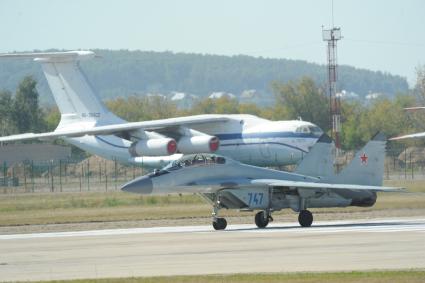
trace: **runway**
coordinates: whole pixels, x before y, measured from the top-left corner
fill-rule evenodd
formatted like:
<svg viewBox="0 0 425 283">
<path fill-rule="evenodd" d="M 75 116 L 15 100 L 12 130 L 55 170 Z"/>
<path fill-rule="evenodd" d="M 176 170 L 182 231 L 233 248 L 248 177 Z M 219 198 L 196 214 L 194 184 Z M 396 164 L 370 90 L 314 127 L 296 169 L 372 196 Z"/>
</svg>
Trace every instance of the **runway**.
<svg viewBox="0 0 425 283">
<path fill-rule="evenodd" d="M 268 229 L 256 229 L 254 225 L 229 225 L 226 231 L 214 231 L 211 226 L 194 226 L 141 228 L 7 235 L 0 235 L 0 281 L 33 280 L 55 280 L 62 279 L 170 275 L 258 272 L 330 271 L 384 269 L 425 268 L 425 218 L 419 219 L 391 219 L 379 220 L 316 222 L 311 228 L 300 228 L 298 223 L 273 223 Z"/>
</svg>

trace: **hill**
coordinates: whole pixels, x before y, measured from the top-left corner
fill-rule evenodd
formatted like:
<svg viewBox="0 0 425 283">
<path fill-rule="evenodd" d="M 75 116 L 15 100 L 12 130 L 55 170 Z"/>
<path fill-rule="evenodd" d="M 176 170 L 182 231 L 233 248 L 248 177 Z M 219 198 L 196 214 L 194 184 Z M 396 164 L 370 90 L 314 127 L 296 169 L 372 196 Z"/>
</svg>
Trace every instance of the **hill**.
<svg viewBox="0 0 425 283">
<path fill-rule="evenodd" d="M 103 58 L 81 62 L 82 67 L 95 88 L 104 100 L 121 96 L 125 97 L 133 94 L 156 93 L 166 94 L 172 91 L 190 93 L 199 96 L 205 96 L 214 91 L 224 91 L 238 95 L 245 90 L 254 89 L 271 97 L 270 82 L 275 81 L 285 82 L 309 75 L 319 85 L 323 85 L 326 80 L 326 66 L 299 60 L 275 59 L 260 58 L 241 55 L 235 56 L 227 56 L 161 52 L 117 50 L 93 50 Z M 362 98 L 369 93 L 382 93 L 392 96 L 398 92 L 404 92 L 409 88 L 405 78 L 387 73 L 366 70 L 343 65 L 339 67 L 339 88 L 356 93 Z M 0 63 L 0 88 L 14 91 L 20 80 L 26 75 L 31 74 L 39 82 L 38 86 L 42 102 L 52 103 L 52 97 L 46 81 L 38 64 L 29 60 L 3 59 Z"/>
</svg>

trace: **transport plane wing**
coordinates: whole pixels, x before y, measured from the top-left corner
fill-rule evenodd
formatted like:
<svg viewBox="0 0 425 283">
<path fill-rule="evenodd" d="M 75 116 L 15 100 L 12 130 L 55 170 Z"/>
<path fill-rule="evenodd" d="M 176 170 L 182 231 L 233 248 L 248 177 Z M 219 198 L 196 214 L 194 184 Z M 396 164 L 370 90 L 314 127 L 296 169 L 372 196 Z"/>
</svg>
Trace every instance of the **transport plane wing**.
<svg viewBox="0 0 425 283">
<path fill-rule="evenodd" d="M 181 126 L 181 127 L 211 123 L 225 122 L 229 120 L 225 117 L 212 115 L 199 115 L 197 116 L 181 117 L 157 120 L 117 124 L 102 126 L 96 126 L 86 129 L 80 129 L 85 125 L 79 125 L 77 129 L 72 128 L 68 129 L 58 129 L 52 132 L 38 133 L 29 133 L 0 137 L 0 142 L 6 142 L 23 140 L 34 139 L 45 139 L 63 137 L 80 137 L 86 135 L 110 135 L 139 130 L 145 131 L 162 129 L 165 130 L 168 128 L 177 127 Z"/>
</svg>

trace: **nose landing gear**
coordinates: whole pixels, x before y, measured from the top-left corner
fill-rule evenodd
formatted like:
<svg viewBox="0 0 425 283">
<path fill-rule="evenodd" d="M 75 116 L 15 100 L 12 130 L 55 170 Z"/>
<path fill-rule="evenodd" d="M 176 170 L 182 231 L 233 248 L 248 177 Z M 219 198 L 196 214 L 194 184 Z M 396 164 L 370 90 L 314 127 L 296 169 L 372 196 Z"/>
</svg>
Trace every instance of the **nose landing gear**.
<svg viewBox="0 0 425 283">
<path fill-rule="evenodd" d="M 227 226 L 227 222 L 225 218 L 216 218 L 214 222 L 214 219 L 212 223 L 214 229 L 217 230 L 224 230 Z"/>
<path fill-rule="evenodd" d="M 218 213 L 220 208 L 220 197 L 217 193 L 213 208 L 212 216 L 213 222 L 212 220 L 212 225 L 215 230 L 224 230 L 227 226 L 227 222 L 225 218 L 222 218 L 218 217 Z"/>
</svg>

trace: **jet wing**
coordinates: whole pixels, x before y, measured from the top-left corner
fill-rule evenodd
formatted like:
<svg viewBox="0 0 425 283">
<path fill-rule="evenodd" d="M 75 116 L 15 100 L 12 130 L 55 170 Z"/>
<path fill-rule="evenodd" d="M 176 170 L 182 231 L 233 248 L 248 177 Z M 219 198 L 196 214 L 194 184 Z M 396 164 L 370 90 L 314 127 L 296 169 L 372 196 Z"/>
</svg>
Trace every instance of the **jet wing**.
<svg viewBox="0 0 425 283">
<path fill-rule="evenodd" d="M 205 187 L 218 190 L 226 188 L 231 189 L 253 187 L 286 187 L 308 189 L 315 189 L 348 190 L 360 191 L 363 190 L 379 192 L 400 192 L 405 190 L 405 188 L 397 187 L 374 186 L 347 184 L 336 184 L 312 182 L 305 182 L 284 180 L 272 179 L 251 179 L 242 178 L 238 179 L 212 179 L 202 180 L 192 183 L 187 184 L 184 186 Z"/>
<path fill-rule="evenodd" d="M 391 138 L 388 140 L 399 140 L 413 138 L 421 138 L 425 137 L 425 132 L 420 132 L 422 133 L 417 133 L 405 135 Z"/>
<path fill-rule="evenodd" d="M 256 179 L 252 180 L 252 184 L 259 184 L 266 185 L 274 187 L 278 186 L 283 187 L 290 187 L 308 189 L 321 189 L 344 190 L 352 190 L 359 191 L 363 190 L 379 192 L 399 192 L 405 190 L 405 188 L 399 187 L 372 186 L 366 185 L 344 184 L 337 184 L 309 182 L 290 181 L 286 180 L 264 179 Z"/>
<path fill-rule="evenodd" d="M 180 126 L 187 126 L 211 123 L 224 122 L 228 121 L 228 118 L 218 115 L 200 115 L 196 116 L 182 117 L 148 121 L 123 123 L 103 126 L 97 126 L 85 129 L 81 129 L 57 130 L 53 132 L 39 133 L 29 133 L 0 137 L 0 142 L 6 142 L 23 140 L 34 139 L 46 139 L 68 137 L 78 137 L 86 135 L 111 135 L 130 131 L 141 130 L 154 130 L 177 127 Z"/>
</svg>

